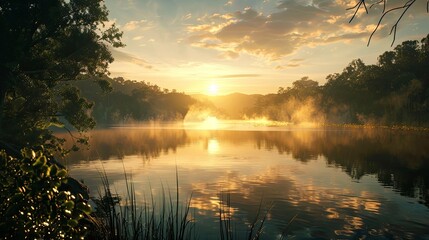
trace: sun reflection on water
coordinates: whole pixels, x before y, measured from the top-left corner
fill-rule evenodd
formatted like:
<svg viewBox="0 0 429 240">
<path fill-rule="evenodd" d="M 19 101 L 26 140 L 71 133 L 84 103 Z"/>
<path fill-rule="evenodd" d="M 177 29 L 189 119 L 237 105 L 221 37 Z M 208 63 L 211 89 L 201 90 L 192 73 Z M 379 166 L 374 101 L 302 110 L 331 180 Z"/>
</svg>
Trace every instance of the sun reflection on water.
<svg viewBox="0 0 429 240">
<path fill-rule="evenodd" d="M 215 139 L 209 139 L 208 142 L 207 146 L 207 150 L 209 154 L 214 154 L 218 153 L 220 149 L 219 146 L 219 142 Z"/>
<path fill-rule="evenodd" d="M 91 189 L 98 189 L 98 169 L 105 170 L 115 188 L 121 190 L 126 189 L 123 174 L 124 168 L 133 172 L 133 181 L 139 183 L 136 195 L 144 205 L 145 193 L 153 194 L 155 199 L 162 197 L 163 184 L 175 186 L 174 172 L 178 170 L 181 196 L 186 197 L 193 195 L 190 205 L 201 224 L 219 222 L 219 218 L 226 219 L 230 218 L 247 220 L 252 219 L 263 196 L 276 204 L 267 219 L 272 216 L 275 224 L 287 224 L 293 215 L 299 214 L 292 224 L 291 234 L 302 237 L 307 234 L 327 239 L 331 238 L 352 238 L 357 233 L 368 231 L 372 235 L 383 236 L 391 230 L 392 223 L 402 221 L 405 227 L 412 231 L 427 232 L 423 227 L 427 226 L 427 211 L 424 205 L 409 204 L 413 199 L 404 197 L 378 184 L 378 178 L 368 175 L 378 169 L 361 169 L 368 166 L 377 167 L 374 159 L 363 158 L 379 143 L 379 139 L 386 139 L 387 156 L 417 155 L 421 159 L 427 159 L 428 154 L 423 141 L 404 141 L 402 133 L 397 138 L 390 132 L 386 135 L 381 133 L 349 129 L 345 130 L 313 131 L 298 129 L 288 125 L 278 125 L 265 119 L 259 119 L 246 121 L 226 120 L 209 114 L 198 120 L 184 121 L 182 125 L 167 125 L 166 129 L 153 124 L 147 127 L 124 127 L 91 132 L 93 151 L 77 157 L 82 160 L 69 163 L 70 172 L 78 179 L 84 179 Z M 367 175 L 362 176 L 359 183 L 353 182 L 353 176 L 341 169 L 348 167 L 352 169 L 358 167 Z M 223 193 L 231 195 L 230 203 L 221 197 Z M 267 236 L 274 227 L 267 221 Z M 416 224 L 407 222 L 412 217 Z M 408 166 L 408 160 L 404 158 L 404 165 Z M 226 210 L 223 214 L 219 214 L 219 209 Z M 398 234 L 403 234 L 403 230 L 398 230 Z M 356 159 L 349 157 L 356 155 Z"/>
</svg>

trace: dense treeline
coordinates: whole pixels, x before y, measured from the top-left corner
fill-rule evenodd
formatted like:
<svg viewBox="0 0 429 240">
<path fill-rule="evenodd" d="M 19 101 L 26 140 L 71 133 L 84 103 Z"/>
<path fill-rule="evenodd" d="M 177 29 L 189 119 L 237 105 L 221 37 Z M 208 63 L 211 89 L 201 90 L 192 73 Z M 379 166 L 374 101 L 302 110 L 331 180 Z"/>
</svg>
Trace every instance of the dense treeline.
<svg viewBox="0 0 429 240">
<path fill-rule="evenodd" d="M 331 123 L 384 124 L 389 125 L 400 124 L 427 125 L 429 117 L 429 35 L 420 41 L 406 41 L 395 47 L 393 51 L 388 51 L 380 55 L 376 64 L 367 66 L 361 59 L 354 60 L 340 73 L 331 74 L 327 76 L 327 83 L 320 87 L 317 82 L 306 77 L 294 82 L 292 87 L 280 88 L 277 94 L 271 94 L 260 98 L 257 104 L 248 114 L 255 116 L 265 116 L 271 119 L 294 122 L 311 121 L 321 121 Z"/>
<path fill-rule="evenodd" d="M 139 82 L 132 80 L 126 80 L 122 77 L 114 78 L 103 77 L 99 81 L 106 82 L 104 90 L 100 89 L 98 81 L 89 80 L 82 80 L 75 82 L 81 93 L 85 98 L 94 103 L 92 110 L 92 116 L 98 124 L 106 124 L 129 123 L 134 121 L 157 120 L 182 120 L 195 100 L 189 96 L 183 93 L 179 93 L 174 90 L 162 89 L 159 86 L 150 84 L 143 81 Z"/>
</svg>

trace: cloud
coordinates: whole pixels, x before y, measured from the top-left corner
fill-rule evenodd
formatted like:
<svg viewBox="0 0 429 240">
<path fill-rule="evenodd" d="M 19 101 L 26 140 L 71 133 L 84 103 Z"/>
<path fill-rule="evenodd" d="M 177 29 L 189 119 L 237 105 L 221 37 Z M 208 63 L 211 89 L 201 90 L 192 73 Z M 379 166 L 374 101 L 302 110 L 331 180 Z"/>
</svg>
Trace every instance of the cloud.
<svg viewBox="0 0 429 240">
<path fill-rule="evenodd" d="M 154 27 L 154 25 L 152 22 L 143 19 L 143 20 L 134 21 L 130 21 L 125 24 L 122 28 L 123 31 L 135 31 L 133 30 L 145 31 L 150 29 Z"/>
<path fill-rule="evenodd" d="M 305 46 L 312 47 L 337 42 L 348 41 L 356 39 L 367 39 L 374 28 L 370 23 L 377 22 L 378 15 L 371 14 L 363 16 L 351 24 L 348 23 L 353 12 L 344 10 L 350 5 L 350 1 L 342 0 L 315 0 L 311 1 L 301 0 L 281 1 L 271 14 L 264 14 L 251 8 L 245 8 L 244 10 L 231 13 L 207 15 L 198 19 L 197 23 L 187 27 L 188 37 L 187 42 L 192 46 L 220 50 L 222 56 L 238 56 L 240 52 L 263 57 L 272 60 L 278 60 L 293 53 L 298 49 Z"/>
<path fill-rule="evenodd" d="M 295 68 L 300 66 L 302 65 L 301 63 L 305 60 L 303 59 L 291 59 L 287 64 L 283 65 L 278 65 L 274 68 L 277 70 L 283 70 L 291 68 Z"/>
<path fill-rule="evenodd" d="M 137 37 L 133 37 L 132 40 L 136 41 L 140 40 L 144 38 L 144 36 L 135 36 Z"/>
<path fill-rule="evenodd" d="M 187 14 L 183 16 L 182 17 L 182 21 L 188 20 L 192 18 L 192 14 L 190 13 Z"/>
<path fill-rule="evenodd" d="M 239 57 L 239 53 L 238 53 L 234 51 L 226 51 L 222 53 L 218 56 L 221 58 L 226 59 L 235 59 Z"/>
<path fill-rule="evenodd" d="M 223 75 L 216 77 L 219 78 L 249 78 L 260 77 L 260 74 L 232 74 L 230 75 Z"/>
<path fill-rule="evenodd" d="M 144 68 L 149 69 L 153 69 L 153 66 L 148 63 L 147 61 L 132 55 L 128 53 L 123 52 L 112 48 L 113 49 L 110 49 L 111 52 L 115 61 L 122 62 L 126 62 L 130 63 L 135 64 Z"/>
<path fill-rule="evenodd" d="M 293 68 L 301 66 L 301 64 L 297 64 L 289 63 L 290 64 L 282 65 L 278 65 L 274 68 L 277 70 L 283 70 L 291 68 Z"/>
</svg>

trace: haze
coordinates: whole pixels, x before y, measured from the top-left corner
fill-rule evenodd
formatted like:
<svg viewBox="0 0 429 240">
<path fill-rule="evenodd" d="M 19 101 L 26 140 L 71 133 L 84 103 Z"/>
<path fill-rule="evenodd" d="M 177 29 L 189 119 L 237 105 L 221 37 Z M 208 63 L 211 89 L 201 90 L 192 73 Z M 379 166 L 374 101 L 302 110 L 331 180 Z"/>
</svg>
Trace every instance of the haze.
<svg viewBox="0 0 429 240">
<path fill-rule="evenodd" d="M 393 37 L 388 35 L 391 26 L 386 24 L 378 31 L 369 47 L 365 45 L 379 18 L 381 9 L 374 9 L 367 15 L 360 11 L 356 19 L 349 24 L 353 11 L 346 11 L 346 8 L 354 5 L 355 1 L 342 0 L 334 1 L 315 1 L 233 0 L 214 1 L 210 0 L 157 0 L 125 1 L 107 0 L 106 5 L 110 12 L 111 24 L 115 23 L 124 33 L 123 38 L 126 48 L 112 50 L 116 61 L 109 67 L 113 77 L 118 76 L 139 81 L 143 80 L 163 87 L 191 94 L 223 95 L 235 92 L 264 94 L 276 92 L 279 86 L 290 86 L 292 82 L 304 76 L 323 84 L 327 75 L 336 72 L 340 72 L 353 59 L 361 58 L 366 64 L 374 64 L 378 55 L 385 51 L 394 49 L 390 46 Z M 429 32 L 425 2 L 417 2 L 401 22 L 395 44 L 411 39 L 420 40 Z M 392 1 L 391 4 L 398 3 L 403 4 L 402 1 Z"/>
</svg>

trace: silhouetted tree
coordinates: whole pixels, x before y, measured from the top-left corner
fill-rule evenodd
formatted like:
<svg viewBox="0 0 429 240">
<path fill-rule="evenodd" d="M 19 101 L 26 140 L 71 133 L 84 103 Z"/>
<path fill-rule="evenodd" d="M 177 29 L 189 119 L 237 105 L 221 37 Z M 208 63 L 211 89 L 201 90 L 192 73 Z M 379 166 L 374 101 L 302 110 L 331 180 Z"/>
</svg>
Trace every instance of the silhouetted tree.
<svg viewBox="0 0 429 240">
<path fill-rule="evenodd" d="M 78 81 L 73 84 L 79 88 L 84 97 L 94 103 L 93 111 L 91 113 L 97 123 L 106 124 L 116 124 L 136 121 L 155 120 L 182 120 L 187 113 L 191 105 L 196 102 L 193 98 L 183 93 L 179 93 L 175 90 L 171 91 L 167 89 L 161 89 L 158 85 L 153 85 L 144 81 L 138 81 L 126 80 L 122 78 L 116 78 L 112 79 L 104 76 L 103 78 L 111 88 L 111 92 L 102 92 L 94 81 L 88 80 Z"/>
<path fill-rule="evenodd" d="M 405 41 L 397 46 L 392 50 L 379 55 L 377 64 L 367 65 L 360 59 L 354 60 L 347 65 L 341 73 L 334 73 L 327 76 L 325 85 L 321 86 L 306 77 L 292 83 L 292 87 L 280 87 L 277 94 L 271 94 L 261 97 L 254 108 L 248 112 L 249 115 L 264 116 L 274 120 L 284 120 L 279 115 L 281 110 L 289 116 L 294 110 L 307 103 L 305 99 L 315 99 L 317 104 L 313 104 L 312 107 L 325 114 L 327 121 L 333 123 L 353 123 L 364 124 L 368 123 L 393 125 L 394 124 L 417 125 L 429 125 L 429 111 L 429 51 L 428 36 L 419 41 Z M 291 118 L 286 116 L 286 120 Z"/>
<path fill-rule="evenodd" d="M 46 142 L 55 140 L 48 128 L 53 125 L 62 126 L 66 123 L 70 124 L 79 131 L 84 131 L 94 127 L 94 121 L 88 116 L 87 112 L 91 107 L 91 103 L 80 97 L 78 89 L 68 83 L 79 78 L 91 78 L 91 76 L 101 76 L 107 73 L 107 65 L 113 61 L 109 46 L 118 47 L 123 46 L 120 40 L 122 33 L 113 25 L 109 27 L 104 25 L 108 20 L 108 11 L 101 0 L 22 0 L 18 1 L 0 1 L 0 98 L 0 144 L 19 147 L 48 143 Z M 57 147 L 59 142 L 54 143 Z"/>
</svg>

